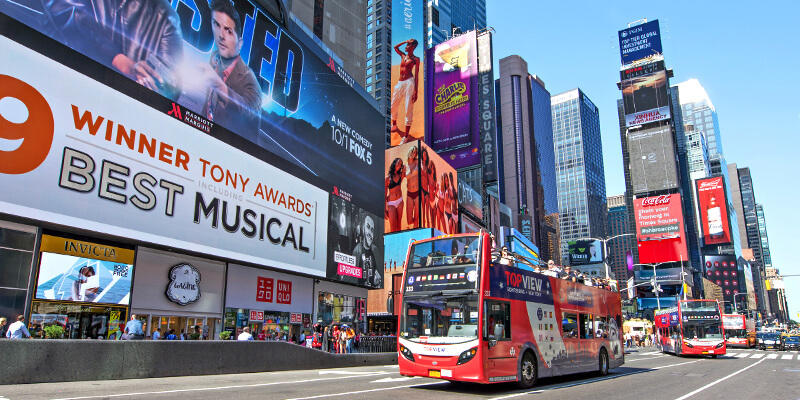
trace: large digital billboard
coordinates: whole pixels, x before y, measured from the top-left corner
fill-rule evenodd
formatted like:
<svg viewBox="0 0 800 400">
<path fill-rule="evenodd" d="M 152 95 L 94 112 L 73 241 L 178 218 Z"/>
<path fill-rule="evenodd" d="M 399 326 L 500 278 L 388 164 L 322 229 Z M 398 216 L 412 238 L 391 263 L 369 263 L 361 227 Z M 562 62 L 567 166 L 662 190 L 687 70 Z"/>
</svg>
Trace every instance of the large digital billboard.
<svg viewBox="0 0 800 400">
<path fill-rule="evenodd" d="M 623 100 L 626 126 L 640 125 L 663 120 L 670 118 L 670 100 L 668 90 L 668 79 L 665 69 L 648 75 L 639 76 L 634 78 L 622 81 L 621 85 Z"/>
<path fill-rule="evenodd" d="M 571 266 L 590 264 L 599 263 L 603 263 L 603 248 L 601 240 L 586 240 L 568 241 L 568 247 L 569 261 Z"/>
<path fill-rule="evenodd" d="M 387 149 L 385 161 L 385 208 L 384 212 L 385 224 L 385 233 L 389 233 L 423 227 L 434 228 L 444 233 L 450 234 L 458 232 L 458 182 L 456 170 L 451 166 L 422 141 L 416 141 Z"/>
<path fill-rule="evenodd" d="M 728 215 L 726 192 L 723 176 L 718 176 L 696 180 L 697 194 L 697 201 L 700 213 L 701 227 L 703 235 L 703 241 L 705 245 L 726 244 L 731 242 L 731 233 Z"/>
<path fill-rule="evenodd" d="M 467 183 L 463 180 L 458 182 L 458 194 L 459 206 L 473 216 L 480 220 L 483 219 L 483 203 L 481 195 Z"/>
<path fill-rule="evenodd" d="M 370 288 L 381 288 L 384 284 L 384 269 L 382 265 L 384 248 L 381 239 L 380 221 L 378 216 L 356 205 L 351 201 L 352 195 L 336 188 L 330 197 L 328 229 L 328 243 L 327 276 L 337 280 Z"/>
<path fill-rule="evenodd" d="M 704 255 L 704 266 L 705 277 L 717 285 L 720 286 L 726 299 L 731 299 L 734 295 L 739 293 L 740 289 L 740 280 L 746 278 L 741 276 L 742 272 L 738 267 L 736 255 Z"/>
<path fill-rule="evenodd" d="M 337 185 L 353 193 L 364 191 L 364 206 L 379 212 L 380 173 L 385 121 L 380 112 L 341 75 L 335 63 L 328 58 L 322 59 L 291 21 L 284 27 L 254 0 L 158 0 L 116 1 L 111 5 L 98 0 L 72 1 L 13 1 L 1 0 L 0 11 L 111 69 L 103 77 L 114 87 L 195 128 L 189 135 L 209 134 L 248 152 L 259 147 L 268 150 L 273 157 L 325 182 L 329 186 Z M 7 25 L 8 32 L 29 42 L 34 41 L 51 54 L 53 45 L 14 25 Z M 73 67 L 83 73 L 94 67 L 85 62 Z"/>
<path fill-rule="evenodd" d="M 681 198 L 680 194 L 665 195 L 639 198 L 634 198 L 634 210 L 640 262 L 645 263 L 653 263 L 677 261 L 684 261 L 688 260 L 685 237 Z"/>
<path fill-rule="evenodd" d="M 391 100 L 390 104 L 391 124 L 391 145 L 393 146 L 419 139 L 423 139 L 425 132 L 425 64 L 424 59 L 425 47 L 423 20 L 424 5 L 422 0 L 390 0 L 392 4 L 391 33 Z M 368 50 L 371 44 L 368 39 Z"/>
<path fill-rule="evenodd" d="M 683 282 L 681 275 L 684 271 L 680 268 L 657 268 L 655 274 L 657 283 L 670 285 L 671 284 L 679 284 Z M 653 269 L 649 266 L 638 266 L 634 273 L 634 278 L 636 283 L 647 282 L 653 278 Z M 686 279 L 691 280 L 691 277 Z"/>
<path fill-rule="evenodd" d="M 662 53 L 662 49 L 659 24 L 657 19 L 652 21 L 624 29 L 618 32 L 619 43 L 621 59 L 621 63 L 625 65 L 647 57 Z"/>
<path fill-rule="evenodd" d="M 635 194 L 678 188 L 678 177 L 675 152 L 670 125 L 664 125 L 653 128 L 627 132 L 627 145 L 630 163 L 629 165 L 632 189 Z"/>
<path fill-rule="evenodd" d="M 0 209 L 9 214 L 170 247 L 319 276 L 327 275 L 324 260 L 327 247 L 328 192 L 302 179 L 197 130 L 181 121 L 109 87 L 103 79 L 120 81 L 123 88 L 140 88 L 132 82 L 120 80 L 104 66 L 86 60 L 66 47 L 53 43 L 58 61 L 0 35 L 0 98 L 16 101 L 16 106 L 3 108 L 5 123 L 0 130 L 0 137 L 19 141 L 18 148 L 4 153 L 0 161 Z M 83 75 L 68 67 L 73 63 L 83 62 L 92 77 Z M 7 34 L 7 29 L 27 29 L 9 21 L 0 24 L 0 33 Z M 19 40 L 33 40 L 39 35 L 28 30 Z"/>
</svg>

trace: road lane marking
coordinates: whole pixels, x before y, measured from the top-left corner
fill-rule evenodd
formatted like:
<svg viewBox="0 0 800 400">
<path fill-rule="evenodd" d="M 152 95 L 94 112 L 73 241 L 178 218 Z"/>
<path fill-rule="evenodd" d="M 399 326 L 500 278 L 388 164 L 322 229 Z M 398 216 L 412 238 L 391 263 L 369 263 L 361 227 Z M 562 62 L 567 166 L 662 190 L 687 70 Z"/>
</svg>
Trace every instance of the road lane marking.
<svg viewBox="0 0 800 400">
<path fill-rule="evenodd" d="M 388 377 L 384 378 L 372 381 L 371 383 L 382 383 L 399 382 L 411 380 L 415 379 L 419 379 L 421 377 L 401 377 L 397 378 Z"/>
<path fill-rule="evenodd" d="M 406 388 L 413 387 L 419 387 L 433 385 L 437 385 L 447 383 L 447 381 L 440 381 L 438 382 L 434 382 L 422 384 L 413 384 L 397 386 L 383 388 L 369 389 L 356 391 L 337 393 L 324 394 L 312 396 L 296 398 L 288 399 L 286 400 L 304 400 L 331 397 L 344 396 L 358 394 L 369 393 L 383 391 Z"/>
<path fill-rule="evenodd" d="M 765 357 L 768 359 L 777 359 L 778 355 L 779 354 L 769 354 Z"/>
<path fill-rule="evenodd" d="M 337 376 L 333 377 L 308 379 L 300 380 L 276 382 L 254 384 L 232 385 L 213 387 L 179 389 L 159 391 L 109 394 L 62 398 L 53 400 L 78 400 L 104 398 L 111 398 L 135 396 L 154 395 L 174 393 L 210 391 L 243 388 L 261 387 L 288 384 L 293 384 L 314 382 L 334 380 L 339 380 L 355 378 L 361 378 L 369 376 L 377 376 L 390 374 L 393 372 L 376 372 L 370 375 Z"/>
<path fill-rule="evenodd" d="M 677 400 L 684 400 L 691 397 L 700 392 L 728 379 L 757 365 L 761 363 L 767 359 L 765 358 L 752 364 L 737 371 L 719 379 L 689 393 L 676 399 Z"/>
<path fill-rule="evenodd" d="M 522 396 L 532 394 L 536 394 L 558 389 L 566 388 L 618 378 L 666 368 L 688 364 L 699 362 L 704 360 L 694 360 L 696 361 L 691 361 L 655 367 L 649 369 L 617 374 L 596 378 L 563 384 L 550 387 L 543 389 L 539 389 L 531 391 L 518 393 L 513 393 L 508 395 L 492 398 L 489 400 L 499 400 Z"/>
<path fill-rule="evenodd" d="M 743 358 L 747 357 L 752 354 L 754 353 L 741 353 L 736 356 L 738 358 Z"/>
<path fill-rule="evenodd" d="M 754 359 L 758 359 L 763 357 L 765 354 L 756 353 L 751 355 L 750 358 Z"/>
<path fill-rule="evenodd" d="M 738 353 L 727 353 L 726 355 L 729 357 L 736 357 Z"/>
<path fill-rule="evenodd" d="M 625 360 L 626 363 L 631 362 L 645 360 L 653 359 L 658 358 L 666 357 L 666 355 L 662 355 L 654 357 L 641 358 L 629 360 Z"/>
<path fill-rule="evenodd" d="M 651 351 L 653 352 L 640 353 L 640 355 L 654 355 L 659 354 L 662 352 L 660 351 Z"/>
<path fill-rule="evenodd" d="M 788 355 L 784 355 L 780 358 L 783 360 L 792 360 L 794 357 L 795 356 L 790 354 Z"/>
</svg>

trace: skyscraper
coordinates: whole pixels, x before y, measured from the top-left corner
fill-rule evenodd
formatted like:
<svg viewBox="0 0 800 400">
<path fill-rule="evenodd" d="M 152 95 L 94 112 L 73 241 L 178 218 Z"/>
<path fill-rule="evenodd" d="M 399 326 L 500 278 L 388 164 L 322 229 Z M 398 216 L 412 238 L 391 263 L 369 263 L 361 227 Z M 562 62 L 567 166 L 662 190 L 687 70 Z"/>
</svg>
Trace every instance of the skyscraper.
<svg viewBox="0 0 800 400">
<path fill-rule="evenodd" d="M 530 235 L 530 239 L 539 247 L 541 259 L 557 261 L 560 257 L 557 232 L 558 209 L 550 95 L 541 79 L 528 73 L 528 64 L 516 54 L 500 60 L 500 77 L 497 81 L 498 127 L 498 145 L 501 201 L 510 206 L 517 219 L 517 225 L 522 232 Z"/>
<path fill-rule="evenodd" d="M 362 86 L 365 84 L 365 43 L 363 39 L 368 24 L 364 18 L 368 18 L 366 0 L 290 0 L 287 4 L 295 21 L 301 22 L 304 27 L 310 30 L 309 35 L 316 40 L 324 48 L 330 49 L 334 58 L 357 83 Z"/>
<path fill-rule="evenodd" d="M 764 212 L 762 204 L 756 204 L 756 212 L 758 223 L 759 231 L 761 239 L 762 259 L 765 268 L 772 267 L 771 257 L 767 232 Z"/>
<path fill-rule="evenodd" d="M 607 211 L 605 178 L 602 153 L 602 142 L 600 130 L 598 109 L 581 89 L 577 88 L 552 96 L 551 100 L 558 199 L 561 248 L 562 260 L 568 260 L 568 242 L 587 237 L 602 238 L 606 236 Z"/>
<path fill-rule="evenodd" d="M 631 255 L 636 245 L 635 236 L 624 236 L 608 242 L 607 247 L 609 263 L 618 281 L 620 293 L 626 296 L 624 289 L 627 288 L 627 280 L 630 276 L 627 266 L 627 255 L 630 251 Z M 627 234 L 633 234 L 636 232 L 631 229 L 631 223 L 632 215 L 631 211 L 626 205 L 624 193 L 619 195 L 610 196 L 607 198 L 608 218 L 608 234 L 610 237 Z"/>
<path fill-rule="evenodd" d="M 366 22 L 365 49 L 365 90 L 373 96 L 378 103 L 378 107 L 386 116 L 386 147 L 390 142 L 389 132 L 390 126 L 390 106 L 391 92 L 390 88 L 391 78 L 391 14 L 392 0 L 366 0 Z"/>
<path fill-rule="evenodd" d="M 444 41 L 453 36 L 454 32 L 458 34 L 472 30 L 477 30 L 486 28 L 486 0 L 426 0 L 427 17 L 426 34 L 426 47 L 432 47 Z"/>
<path fill-rule="evenodd" d="M 725 174 L 726 165 L 723 152 L 717 113 L 715 108 L 705 89 L 697 79 L 690 79 L 678 84 L 681 93 L 680 100 L 683 116 L 684 124 L 692 125 L 695 131 L 701 131 L 705 137 L 707 145 L 711 170 L 711 174 Z"/>
</svg>

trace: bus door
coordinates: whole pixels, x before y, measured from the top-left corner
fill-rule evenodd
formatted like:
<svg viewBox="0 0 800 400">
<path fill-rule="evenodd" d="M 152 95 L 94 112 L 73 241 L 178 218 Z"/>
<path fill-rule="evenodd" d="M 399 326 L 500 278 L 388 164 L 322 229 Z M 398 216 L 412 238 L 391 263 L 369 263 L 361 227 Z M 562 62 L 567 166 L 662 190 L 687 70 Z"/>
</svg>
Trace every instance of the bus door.
<svg viewBox="0 0 800 400">
<path fill-rule="evenodd" d="M 511 339 L 511 310 L 510 303 L 506 301 L 487 300 L 485 303 L 485 310 L 484 314 L 485 322 L 485 333 L 487 352 L 487 366 L 486 370 L 489 378 L 496 377 L 504 377 L 508 379 L 513 376 L 515 380 L 517 373 L 517 361 L 519 357 Z"/>
<path fill-rule="evenodd" d="M 595 332 L 593 324 L 593 314 L 580 313 L 579 316 L 580 334 L 579 349 L 579 355 L 576 361 L 576 366 L 581 369 L 585 369 L 588 367 L 594 367 L 597 363 L 595 354 L 597 354 L 597 341 L 595 340 Z"/>
<path fill-rule="evenodd" d="M 562 311 L 562 336 L 565 347 L 565 353 L 559 359 L 557 373 L 569 373 L 575 371 L 583 365 L 580 360 L 581 352 L 581 344 L 579 324 L 579 313 L 571 311 Z"/>
</svg>

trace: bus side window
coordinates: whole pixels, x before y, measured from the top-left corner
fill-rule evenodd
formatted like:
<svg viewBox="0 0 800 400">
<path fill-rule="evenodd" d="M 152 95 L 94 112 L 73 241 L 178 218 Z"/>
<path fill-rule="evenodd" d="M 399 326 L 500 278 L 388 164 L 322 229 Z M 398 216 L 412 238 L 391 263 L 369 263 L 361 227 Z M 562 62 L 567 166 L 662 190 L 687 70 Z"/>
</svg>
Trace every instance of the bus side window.
<svg viewBox="0 0 800 400">
<path fill-rule="evenodd" d="M 510 303 L 497 301 L 486 301 L 486 312 L 485 312 L 487 337 L 492 336 L 497 340 L 511 340 Z"/>
<path fill-rule="evenodd" d="M 580 337 L 583 339 L 592 339 L 594 335 L 593 336 L 593 331 L 592 322 L 593 318 L 592 314 L 583 314 L 579 314 L 581 330 Z"/>
<path fill-rule="evenodd" d="M 578 316 L 574 313 L 562 312 L 562 336 L 568 338 L 578 338 Z"/>
</svg>

